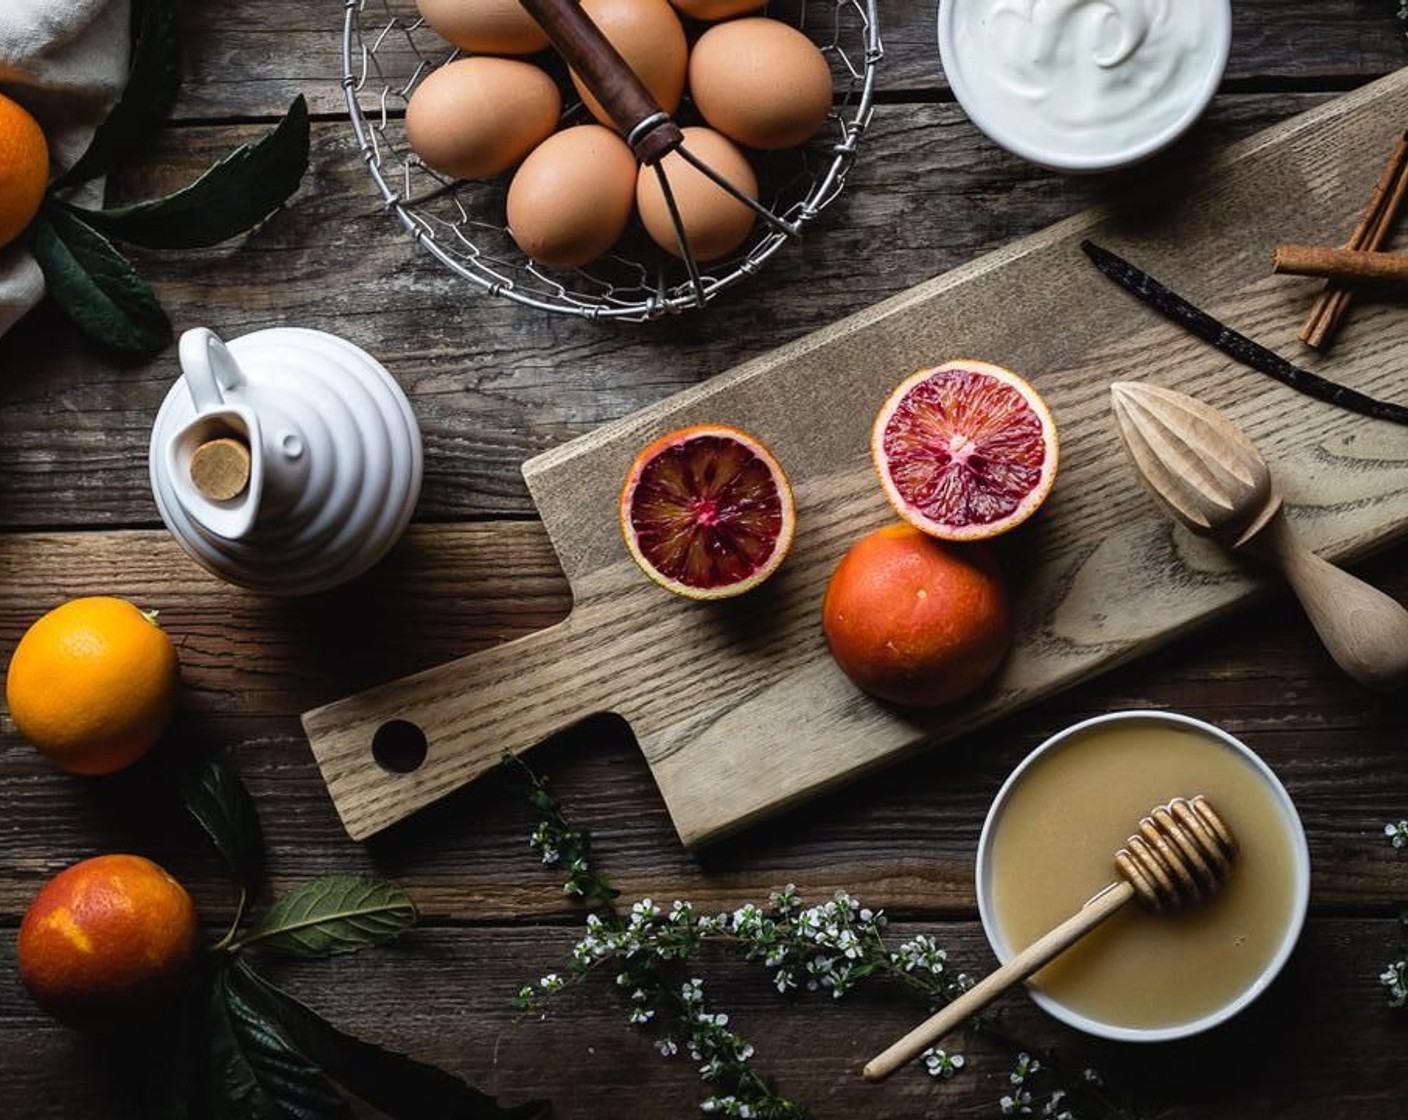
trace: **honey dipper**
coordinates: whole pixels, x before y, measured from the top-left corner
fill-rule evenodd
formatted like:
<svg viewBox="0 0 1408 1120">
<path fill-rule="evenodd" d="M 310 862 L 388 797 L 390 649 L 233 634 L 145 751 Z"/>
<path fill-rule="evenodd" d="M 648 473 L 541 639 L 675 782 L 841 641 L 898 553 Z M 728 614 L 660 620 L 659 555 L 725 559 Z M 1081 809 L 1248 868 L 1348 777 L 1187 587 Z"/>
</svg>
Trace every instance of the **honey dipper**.
<svg viewBox="0 0 1408 1120">
<path fill-rule="evenodd" d="M 1115 855 L 1114 862 L 1120 878 L 1092 898 L 1082 908 L 865 1065 L 864 1076 L 870 1082 L 880 1082 L 994 1000 L 1008 988 L 1024 980 L 1135 898 L 1159 914 L 1197 904 L 1216 892 L 1228 876 L 1237 852 L 1237 840 L 1206 799 L 1200 795 L 1189 800 L 1180 798 L 1153 809 Z"/>
</svg>

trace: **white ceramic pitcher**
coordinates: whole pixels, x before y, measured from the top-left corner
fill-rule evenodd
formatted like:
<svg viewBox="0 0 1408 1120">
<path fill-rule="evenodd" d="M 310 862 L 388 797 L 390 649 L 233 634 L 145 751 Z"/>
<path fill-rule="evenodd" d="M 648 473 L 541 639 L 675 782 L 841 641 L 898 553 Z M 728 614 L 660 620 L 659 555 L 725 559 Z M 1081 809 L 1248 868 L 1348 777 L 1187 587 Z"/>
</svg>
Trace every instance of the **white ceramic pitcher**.
<svg viewBox="0 0 1408 1120">
<path fill-rule="evenodd" d="M 423 454 L 419 429 L 406 398 L 385 368 L 354 344 L 324 332 L 295 328 L 264 329 L 226 343 L 203 327 L 185 332 L 178 347 L 183 378 L 171 388 L 156 418 L 148 461 L 154 495 L 164 523 L 187 552 L 210 572 L 234 584 L 270 594 L 297 595 L 321 591 L 356 577 L 377 562 L 405 530 L 421 488 Z M 202 487 L 191 473 L 197 453 L 217 439 L 249 453 L 232 497 Z"/>
</svg>

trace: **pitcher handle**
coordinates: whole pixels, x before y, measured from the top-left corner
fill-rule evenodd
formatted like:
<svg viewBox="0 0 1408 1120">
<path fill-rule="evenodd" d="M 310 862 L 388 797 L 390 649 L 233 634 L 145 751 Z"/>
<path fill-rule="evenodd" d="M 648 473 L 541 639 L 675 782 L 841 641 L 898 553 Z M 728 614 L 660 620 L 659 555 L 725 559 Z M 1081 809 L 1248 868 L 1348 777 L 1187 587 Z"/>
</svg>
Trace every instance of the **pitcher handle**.
<svg viewBox="0 0 1408 1120">
<path fill-rule="evenodd" d="M 219 336 L 207 328 L 196 328 L 185 331 L 179 342 L 179 358 L 184 380 L 198 413 L 224 406 L 225 394 L 245 383 L 240 367 Z"/>
</svg>

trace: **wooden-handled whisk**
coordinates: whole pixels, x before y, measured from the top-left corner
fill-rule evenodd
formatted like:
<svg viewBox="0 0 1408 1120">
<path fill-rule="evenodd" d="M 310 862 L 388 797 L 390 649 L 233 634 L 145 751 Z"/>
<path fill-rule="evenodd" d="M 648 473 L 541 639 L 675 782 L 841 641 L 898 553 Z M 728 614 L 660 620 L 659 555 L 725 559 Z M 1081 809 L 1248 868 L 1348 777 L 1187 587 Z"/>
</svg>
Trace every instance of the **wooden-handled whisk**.
<svg viewBox="0 0 1408 1120">
<path fill-rule="evenodd" d="M 1026 979 L 1134 898 L 1160 914 L 1197 904 L 1217 891 L 1230 873 L 1238 849 L 1234 835 L 1203 796 L 1188 799 L 1176 799 L 1152 810 L 1113 858 L 1120 878 L 1094 897 L 1077 912 L 868 1063 L 864 1068 L 865 1079 L 874 1082 L 884 1079 L 990 1003 L 1006 989 Z"/>
<path fill-rule="evenodd" d="M 611 43 L 575 0 L 520 0 L 522 6 L 537 21 L 557 49 L 612 119 L 640 162 L 654 168 L 698 304 L 704 304 L 704 283 L 676 199 L 662 161 L 673 152 L 778 231 L 790 237 L 799 233 L 799 223 L 786 221 L 722 175 L 686 147 L 682 130 L 658 103 Z"/>
</svg>

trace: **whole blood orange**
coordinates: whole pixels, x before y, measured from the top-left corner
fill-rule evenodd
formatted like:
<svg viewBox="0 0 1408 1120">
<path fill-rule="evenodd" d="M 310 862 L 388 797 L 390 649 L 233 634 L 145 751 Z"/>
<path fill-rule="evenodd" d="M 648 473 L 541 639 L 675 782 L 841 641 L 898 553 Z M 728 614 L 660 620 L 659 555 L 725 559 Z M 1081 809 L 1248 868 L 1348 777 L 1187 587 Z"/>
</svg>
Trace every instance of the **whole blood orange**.
<svg viewBox="0 0 1408 1120">
<path fill-rule="evenodd" d="M 198 927 L 193 902 L 182 886 L 155 863 L 135 855 L 114 854 L 86 860 L 64 870 L 43 887 L 22 920 L 17 942 L 17 961 L 22 982 L 39 1005 L 60 1020 L 78 1029 L 106 1032 L 137 1024 L 159 1014 L 179 989 L 196 952 Z"/>
<path fill-rule="evenodd" d="M 1048 408 L 1033 388 L 1018 375 L 989 363 L 963 360 L 916 372 L 896 388 L 877 417 L 872 434 L 872 455 L 889 501 L 905 520 L 930 536 L 957 541 L 987 538 L 1014 528 L 1032 515 L 1045 500 L 1056 478 L 1059 451 L 1056 429 Z"/>
<path fill-rule="evenodd" d="M 795 527 L 795 511 L 790 485 L 777 460 L 756 438 L 725 426 L 695 426 L 672 432 L 643 449 L 633 461 L 620 497 L 620 523 L 629 552 L 649 577 L 675 593 L 694 599 L 716 599 L 738 595 L 760 584 L 778 568 L 790 547 Z"/>
<path fill-rule="evenodd" d="M 177 655 L 172 641 L 153 619 L 125 600 L 107 597 L 75 598 L 43 616 L 24 634 L 11 660 L 6 681 L 6 699 L 16 727 L 42 753 L 61 768 L 79 774 L 107 774 L 133 763 L 159 739 L 174 713 L 178 680 Z"/>
<path fill-rule="evenodd" d="M 49 174 L 49 152 L 43 132 L 33 117 L 20 104 L 0 94 L 0 248 L 13 241 L 31 222 L 41 206 Z"/>
<path fill-rule="evenodd" d="M 1011 645 L 1012 625 L 1005 587 L 985 546 L 951 546 L 927 536 L 905 523 L 882 528 L 859 541 L 845 556 L 830 581 L 823 601 L 823 628 L 832 653 L 842 670 L 862 689 L 890 702 L 915 706 L 934 706 L 953 702 L 976 690 L 996 671 Z"/>
</svg>

